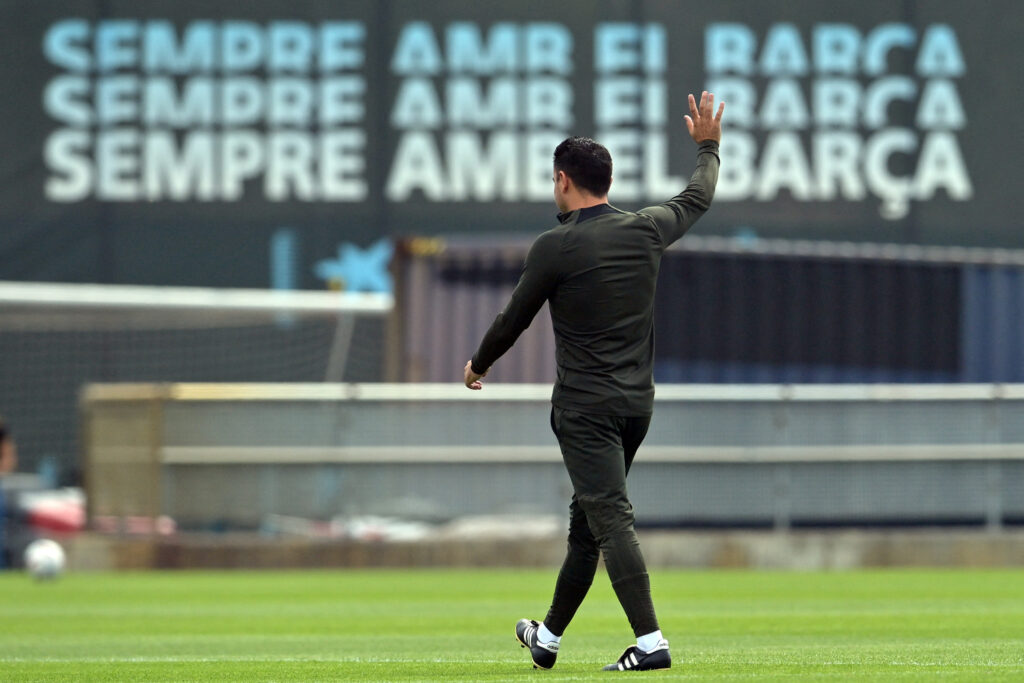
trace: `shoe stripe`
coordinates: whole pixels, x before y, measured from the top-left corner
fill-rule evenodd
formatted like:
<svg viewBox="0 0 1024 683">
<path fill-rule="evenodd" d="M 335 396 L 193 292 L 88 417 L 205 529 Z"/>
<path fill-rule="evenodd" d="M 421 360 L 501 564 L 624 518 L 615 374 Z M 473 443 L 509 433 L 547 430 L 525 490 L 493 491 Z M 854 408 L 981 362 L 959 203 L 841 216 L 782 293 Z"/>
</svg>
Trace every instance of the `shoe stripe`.
<svg viewBox="0 0 1024 683">
<path fill-rule="evenodd" d="M 632 663 L 633 666 L 637 665 L 637 660 L 635 655 L 636 654 L 631 652 L 630 655 L 630 659 Z"/>
<path fill-rule="evenodd" d="M 620 671 L 624 671 L 625 669 L 625 668 L 622 662 L 619 662 L 618 664 L 618 668 Z"/>
</svg>

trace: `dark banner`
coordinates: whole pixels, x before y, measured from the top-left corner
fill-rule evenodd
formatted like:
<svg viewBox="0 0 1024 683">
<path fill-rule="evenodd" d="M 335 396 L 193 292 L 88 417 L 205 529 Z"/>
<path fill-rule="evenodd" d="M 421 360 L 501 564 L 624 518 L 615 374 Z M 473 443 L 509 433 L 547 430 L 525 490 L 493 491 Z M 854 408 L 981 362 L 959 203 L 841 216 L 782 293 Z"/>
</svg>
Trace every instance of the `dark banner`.
<svg viewBox="0 0 1024 683">
<path fill-rule="evenodd" d="M 683 123 L 687 93 L 709 88 L 727 103 L 722 175 L 714 208 L 696 228 L 705 235 L 1023 247 L 1015 178 L 1024 150 L 1016 119 L 1024 99 L 1016 87 L 1024 60 L 1017 44 L 1024 8 L 1018 1 L 718 2 L 709 7 L 677 2 L 343 2 L 256 0 L 244 3 L 173 1 L 7 2 L 0 6 L 0 74 L 6 99 L 0 115 L 0 279 L 22 279 L 239 286 L 321 287 L 334 279 L 351 288 L 380 288 L 392 238 L 409 235 L 538 233 L 554 224 L 550 153 L 568 134 L 594 135 L 611 149 L 615 162 L 612 203 L 631 210 L 666 199 L 686 183 L 695 150 Z"/>
</svg>

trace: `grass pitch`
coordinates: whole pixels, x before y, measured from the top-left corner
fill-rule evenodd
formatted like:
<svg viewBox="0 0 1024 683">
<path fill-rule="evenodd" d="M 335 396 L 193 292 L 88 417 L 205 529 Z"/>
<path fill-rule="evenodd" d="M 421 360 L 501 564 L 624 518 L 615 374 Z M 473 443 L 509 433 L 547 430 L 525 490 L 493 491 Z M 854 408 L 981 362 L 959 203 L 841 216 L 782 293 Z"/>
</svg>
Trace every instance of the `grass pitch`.
<svg viewBox="0 0 1024 683">
<path fill-rule="evenodd" d="M 663 631 L 671 642 L 674 664 L 671 672 L 603 673 L 599 667 L 614 660 L 634 640 L 603 572 L 564 638 L 557 666 L 551 671 L 534 671 L 512 632 L 518 617 L 543 618 L 556 571 L 377 570 L 365 571 L 72 574 L 52 583 L 36 583 L 23 574 L 0 574 L 0 681 L 198 681 L 599 680 L 613 677 L 706 680 L 1024 680 L 1024 571 L 874 571 L 823 573 L 654 570 L 652 583 Z"/>
</svg>

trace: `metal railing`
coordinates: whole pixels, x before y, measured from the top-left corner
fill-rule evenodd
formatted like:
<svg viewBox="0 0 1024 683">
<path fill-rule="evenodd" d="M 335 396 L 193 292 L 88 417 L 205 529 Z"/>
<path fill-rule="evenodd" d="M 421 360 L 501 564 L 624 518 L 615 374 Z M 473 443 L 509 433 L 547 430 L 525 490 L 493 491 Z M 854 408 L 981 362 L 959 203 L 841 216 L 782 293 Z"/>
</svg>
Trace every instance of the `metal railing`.
<svg viewBox="0 0 1024 683">
<path fill-rule="evenodd" d="M 562 512 L 571 493 L 548 422 L 549 385 L 490 385 L 478 393 L 453 384 L 171 384 L 167 385 L 92 385 L 82 395 L 91 508 L 94 514 L 168 514 L 197 526 L 213 520 L 247 526 L 274 512 L 324 519 L 340 513 L 415 514 L 440 518 L 511 511 L 527 507 L 546 513 Z M 1024 385 L 671 385 L 659 387 L 651 428 L 629 478 L 640 524 L 766 526 L 893 524 L 972 524 L 993 527 L 1024 520 Z"/>
</svg>

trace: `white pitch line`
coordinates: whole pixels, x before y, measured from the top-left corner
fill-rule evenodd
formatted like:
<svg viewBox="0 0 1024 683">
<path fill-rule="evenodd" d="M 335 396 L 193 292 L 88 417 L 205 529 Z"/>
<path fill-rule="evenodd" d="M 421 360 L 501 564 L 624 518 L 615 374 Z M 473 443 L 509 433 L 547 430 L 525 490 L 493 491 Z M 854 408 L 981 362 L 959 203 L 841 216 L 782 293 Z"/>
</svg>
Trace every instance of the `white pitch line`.
<svg viewBox="0 0 1024 683">
<path fill-rule="evenodd" d="M 164 656 L 100 657 L 0 657 L 0 663 L 21 664 L 54 663 L 180 663 L 197 662 L 204 663 L 227 662 L 235 663 L 240 662 L 327 663 L 398 664 L 413 664 L 504 664 L 518 662 L 521 658 L 493 659 L 476 659 L 456 658 L 452 659 L 434 658 L 338 657 L 311 656 L 307 657 L 283 656 L 279 657 L 269 656 L 264 657 L 236 656 L 227 655 L 212 657 Z"/>
</svg>

